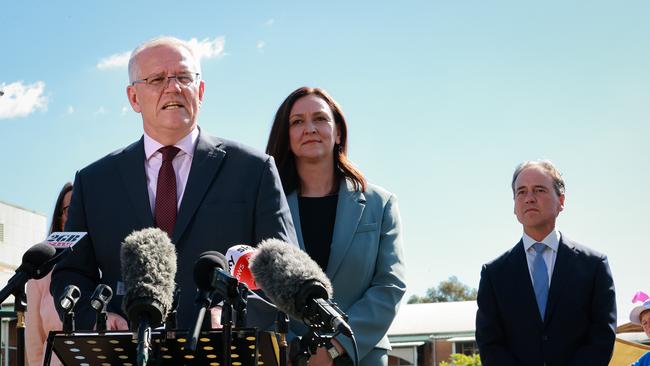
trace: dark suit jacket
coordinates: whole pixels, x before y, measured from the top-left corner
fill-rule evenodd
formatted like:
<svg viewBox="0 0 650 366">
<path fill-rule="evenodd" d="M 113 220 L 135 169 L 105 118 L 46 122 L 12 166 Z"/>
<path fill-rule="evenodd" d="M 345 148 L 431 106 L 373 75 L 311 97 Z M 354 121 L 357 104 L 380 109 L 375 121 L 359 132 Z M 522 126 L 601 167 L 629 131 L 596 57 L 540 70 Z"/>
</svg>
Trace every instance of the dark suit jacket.
<svg viewBox="0 0 650 366">
<path fill-rule="evenodd" d="M 493 261 L 483 266 L 478 293 L 478 309 L 476 319 L 476 337 L 483 365 L 507 366 L 512 365 L 532 366 L 585 365 L 595 366 L 608 364 L 612 354 L 616 327 L 616 307 L 613 281 L 606 256 L 573 242 L 562 235 L 552 276 L 544 321 L 539 313 L 522 242 Z"/>
<path fill-rule="evenodd" d="M 276 168 L 272 158 L 242 145 L 207 135 L 201 131 L 197 144 L 172 239 L 178 254 L 176 284 L 181 291 L 178 312 L 178 328 L 189 328 L 195 312 L 194 300 L 196 292 L 193 276 L 194 263 L 201 253 L 212 249 L 224 253 L 231 246 L 238 244 L 256 245 L 263 239 L 274 238 L 297 243 L 295 231 Z M 120 279 L 120 246 L 125 237 L 135 230 L 155 226 L 149 202 L 144 165 L 145 158 L 143 138 L 131 145 L 108 155 L 77 172 L 66 230 L 88 232 L 88 239 L 77 244 L 73 252 L 56 267 L 53 273 L 51 288 L 54 298 L 58 299 L 66 285 L 75 284 L 81 289 L 82 297 L 77 304 L 77 329 L 91 329 L 94 323 L 94 316 L 88 300 L 98 283 L 108 284 L 115 292 Z M 121 308 L 122 296 L 114 296 L 109 306 L 109 311 L 124 315 Z"/>
</svg>

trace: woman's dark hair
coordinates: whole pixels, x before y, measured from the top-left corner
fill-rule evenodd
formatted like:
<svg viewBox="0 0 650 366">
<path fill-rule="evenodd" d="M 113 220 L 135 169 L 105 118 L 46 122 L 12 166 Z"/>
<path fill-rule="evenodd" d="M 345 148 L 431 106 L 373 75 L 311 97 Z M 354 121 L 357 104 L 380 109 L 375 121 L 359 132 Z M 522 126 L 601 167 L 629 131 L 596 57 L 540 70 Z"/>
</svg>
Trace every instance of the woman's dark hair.
<svg viewBox="0 0 650 366">
<path fill-rule="evenodd" d="M 332 111 L 335 123 L 338 127 L 340 132 L 340 143 L 334 146 L 334 172 L 339 181 L 342 177 L 351 181 L 355 190 L 364 192 L 366 188 L 366 181 L 363 175 L 347 158 L 347 122 L 338 103 L 322 88 L 300 87 L 291 93 L 280 106 L 276 113 L 267 144 L 266 153 L 274 157 L 285 193 L 289 193 L 300 188 L 300 182 L 296 168 L 294 155 L 290 149 L 289 134 L 289 119 L 291 110 L 298 99 L 308 95 L 316 95 L 325 101 Z"/>
<path fill-rule="evenodd" d="M 51 222 L 50 233 L 59 231 L 63 231 L 62 219 L 63 213 L 63 202 L 65 195 L 73 189 L 73 185 L 69 182 L 66 182 L 62 188 L 57 198 L 52 216 Z"/>
</svg>

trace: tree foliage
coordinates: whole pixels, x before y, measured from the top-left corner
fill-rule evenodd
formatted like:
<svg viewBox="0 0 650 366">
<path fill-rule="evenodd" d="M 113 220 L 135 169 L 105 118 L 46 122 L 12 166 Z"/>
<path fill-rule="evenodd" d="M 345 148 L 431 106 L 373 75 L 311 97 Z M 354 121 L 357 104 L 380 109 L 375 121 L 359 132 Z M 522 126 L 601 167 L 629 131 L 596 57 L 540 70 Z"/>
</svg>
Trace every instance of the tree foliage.
<svg viewBox="0 0 650 366">
<path fill-rule="evenodd" d="M 459 281 L 456 276 L 451 276 L 448 280 L 440 282 L 438 286 L 427 289 L 425 296 L 412 295 L 408 301 L 409 304 L 418 303 L 427 303 L 446 302 L 461 301 L 476 300 L 477 294 L 477 290 L 466 285 Z"/>
<path fill-rule="evenodd" d="M 451 354 L 449 362 L 443 361 L 439 363 L 439 366 L 482 366 L 481 360 L 479 354 L 474 354 L 469 356 L 462 354 Z"/>
</svg>

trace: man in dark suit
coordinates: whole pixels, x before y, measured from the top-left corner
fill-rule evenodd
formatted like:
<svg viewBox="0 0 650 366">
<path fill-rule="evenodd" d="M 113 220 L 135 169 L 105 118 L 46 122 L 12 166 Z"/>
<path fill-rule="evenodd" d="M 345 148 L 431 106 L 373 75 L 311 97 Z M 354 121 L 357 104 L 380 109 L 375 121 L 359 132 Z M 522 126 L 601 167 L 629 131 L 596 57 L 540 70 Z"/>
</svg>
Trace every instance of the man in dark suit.
<svg viewBox="0 0 650 366">
<path fill-rule="evenodd" d="M 144 134 L 137 142 L 114 152 L 79 171 L 76 175 L 66 230 L 88 232 L 87 240 L 77 244 L 73 253 L 61 262 L 53 272 L 51 292 L 57 300 L 68 284 L 76 284 L 83 292 L 76 311 L 77 329 L 92 329 L 95 315 L 89 305 L 89 297 L 99 283 L 109 284 L 117 294 L 109 304 L 109 328 L 122 329 L 127 327 L 121 303 L 125 291 L 120 272 L 120 246 L 125 237 L 135 230 L 156 226 L 166 231 L 175 245 L 178 257 L 176 283 L 180 293 L 178 312 L 178 328 L 190 328 L 194 314 L 196 287 L 193 280 L 193 266 L 200 254 L 211 249 L 224 253 L 229 247 L 238 244 L 255 245 L 266 238 L 276 238 L 297 244 L 294 227 L 275 165 L 271 157 L 239 144 L 207 135 L 196 124 L 205 86 L 200 77 L 200 64 L 191 47 L 183 41 L 168 36 L 148 41 L 134 50 L 129 63 L 130 84 L 127 88 L 128 99 L 133 109 L 142 115 Z"/>
<path fill-rule="evenodd" d="M 524 230 L 522 239 L 511 249 L 482 268 L 477 302 L 476 337 L 483 365 L 488 366 L 520 365 L 524 366 L 607 365 L 611 357 L 615 338 L 616 316 L 614 285 L 606 256 L 574 242 L 555 229 L 556 218 L 564 206 L 564 180 L 550 161 L 524 162 L 516 170 L 513 176 L 514 211 Z"/>
</svg>

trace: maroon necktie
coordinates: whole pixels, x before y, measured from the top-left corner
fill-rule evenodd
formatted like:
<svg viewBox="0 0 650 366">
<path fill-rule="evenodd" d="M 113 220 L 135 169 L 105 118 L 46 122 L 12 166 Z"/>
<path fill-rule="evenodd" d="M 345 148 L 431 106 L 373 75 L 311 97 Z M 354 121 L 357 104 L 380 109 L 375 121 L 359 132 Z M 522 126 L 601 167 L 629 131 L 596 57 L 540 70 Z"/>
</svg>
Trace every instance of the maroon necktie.
<svg viewBox="0 0 650 366">
<path fill-rule="evenodd" d="M 176 221 L 177 211 L 177 188 L 175 172 L 172 163 L 174 158 L 181 149 L 174 146 L 166 146 L 159 149 L 163 156 L 163 160 L 158 174 L 157 187 L 155 202 L 155 222 L 157 227 L 165 231 L 171 239 Z"/>
</svg>

